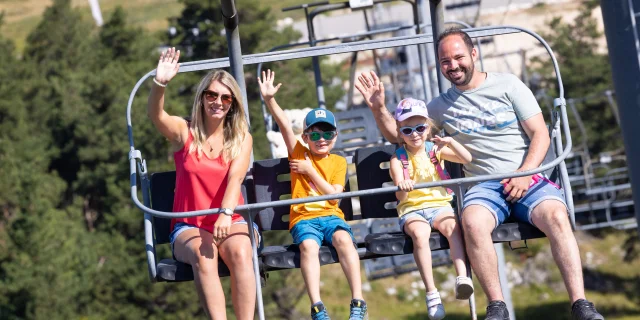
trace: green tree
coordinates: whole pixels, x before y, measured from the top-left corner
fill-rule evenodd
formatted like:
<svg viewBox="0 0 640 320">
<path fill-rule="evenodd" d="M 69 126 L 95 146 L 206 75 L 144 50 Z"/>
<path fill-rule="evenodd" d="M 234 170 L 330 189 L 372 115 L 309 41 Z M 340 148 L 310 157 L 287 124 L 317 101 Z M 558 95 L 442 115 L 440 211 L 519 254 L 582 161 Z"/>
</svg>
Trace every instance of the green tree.
<svg viewBox="0 0 640 320">
<path fill-rule="evenodd" d="M 602 93 L 606 90 L 612 89 L 611 71 L 607 54 L 601 52 L 599 48 L 603 35 L 598 28 L 597 19 L 593 17 L 592 13 L 599 5 L 599 1 L 591 0 L 583 3 L 578 16 L 573 21 L 566 21 L 561 17 L 555 17 L 549 23 L 548 31 L 540 32 L 541 36 L 547 41 L 554 52 L 560 66 L 566 98 L 579 98 Z M 592 155 L 596 156 L 599 152 L 617 150 L 621 148 L 620 129 L 616 122 L 613 112 L 606 99 L 602 94 L 583 103 L 576 104 L 577 109 L 585 124 L 589 140 L 588 144 Z M 533 70 L 542 76 L 541 87 L 547 90 L 550 95 L 557 96 L 557 84 L 550 59 L 533 58 L 532 63 Z M 570 123 L 574 138 L 581 135 L 573 119 Z"/>
</svg>

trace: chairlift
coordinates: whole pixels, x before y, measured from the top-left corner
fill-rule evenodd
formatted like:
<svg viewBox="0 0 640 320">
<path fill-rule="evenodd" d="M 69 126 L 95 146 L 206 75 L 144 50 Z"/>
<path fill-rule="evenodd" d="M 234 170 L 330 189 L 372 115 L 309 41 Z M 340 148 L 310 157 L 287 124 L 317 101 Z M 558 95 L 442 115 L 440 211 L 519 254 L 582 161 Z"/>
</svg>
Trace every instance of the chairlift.
<svg viewBox="0 0 640 320">
<path fill-rule="evenodd" d="M 576 107 L 577 104 L 604 98 L 607 104 L 612 110 L 618 124 L 619 118 L 616 105 L 613 98 L 613 91 L 607 89 L 606 91 L 593 94 L 583 97 L 566 99 L 580 132 L 581 143 L 574 149 L 574 153 L 581 166 L 581 170 L 576 170 L 571 178 L 573 186 L 577 188 L 575 193 L 577 201 L 585 202 L 576 206 L 576 213 L 580 215 L 581 224 L 578 228 L 582 230 L 590 230 L 607 227 L 619 229 L 635 228 L 633 216 L 634 204 L 630 196 L 623 195 L 631 190 L 626 164 L 626 157 L 616 152 L 600 154 L 598 157 L 594 157 L 589 153 L 587 132 L 581 117 Z M 615 167 L 614 163 L 619 163 Z"/>
<path fill-rule="evenodd" d="M 256 161 L 244 184 L 247 203 L 236 208 L 250 225 L 255 221 L 259 222 L 263 230 L 271 229 L 276 222 L 282 224 L 282 216 L 273 215 L 274 209 L 283 210 L 294 204 L 335 199 L 344 199 L 345 206 L 349 206 L 351 197 L 360 197 L 361 201 L 368 199 L 367 206 L 371 211 L 362 207 L 362 217 L 383 217 L 389 212 L 382 206 L 375 207 L 372 200 L 392 196 L 397 187 L 383 187 L 371 178 L 384 175 L 379 159 L 389 160 L 393 146 L 378 147 L 357 149 L 355 160 L 358 179 L 358 191 L 347 191 L 340 194 L 319 196 L 297 199 L 281 200 L 271 191 L 277 186 L 284 192 L 288 183 L 277 179 L 284 171 L 275 174 L 274 168 L 286 163 L 286 159 L 277 159 Z M 156 255 L 156 245 L 165 242 L 169 230 L 165 220 L 172 218 L 216 214 L 219 208 L 188 212 L 174 213 L 168 203 L 173 197 L 172 172 L 150 174 L 141 151 L 135 148 L 131 112 L 136 93 L 144 83 L 156 74 L 154 69 L 139 79 L 129 97 L 126 114 L 129 142 L 130 191 L 134 205 L 144 212 L 145 240 L 148 268 L 151 281 L 188 281 L 189 266 L 167 258 L 158 263 Z M 569 130 L 563 86 L 557 62 L 548 44 L 539 35 L 529 30 L 512 25 L 464 29 L 473 38 L 519 33 L 529 34 L 539 41 L 551 56 L 558 83 L 559 97 L 554 100 L 554 119 L 550 132 L 553 144 L 549 150 L 550 160 L 536 169 L 522 172 L 473 177 L 418 184 L 415 188 L 446 186 L 455 189 L 458 195 L 458 206 L 462 204 L 465 187 L 478 182 L 525 176 L 551 170 L 563 187 L 571 222 L 575 226 L 572 193 L 564 160 L 571 151 L 572 143 Z M 247 65 L 353 52 L 411 45 L 422 45 L 434 42 L 434 36 L 427 34 L 418 34 L 388 39 L 363 40 L 350 43 L 263 53 L 241 56 L 239 50 L 230 50 L 230 57 L 182 63 L 179 73 L 225 68 L 236 63 Z M 264 319 L 264 311 L 260 281 L 260 273 L 268 271 L 275 271 L 282 268 L 268 266 L 266 258 L 285 259 L 275 264 L 295 267 L 296 258 L 287 245 L 275 246 L 275 251 L 266 249 L 258 257 L 253 228 L 249 228 L 251 243 L 253 250 L 253 263 L 257 294 L 257 311 L 259 319 Z M 540 231 L 528 225 L 516 223 L 507 223 L 497 228 L 493 235 L 494 242 L 507 242 L 545 236 Z M 380 257 L 373 249 L 391 250 L 391 255 L 397 255 L 393 241 L 402 241 L 409 246 L 410 240 L 394 236 L 388 241 L 369 235 L 358 251 L 361 260 Z M 437 35 L 444 30 L 442 1 L 431 0 L 433 29 Z M 320 254 L 323 262 L 332 263 L 336 260 L 331 249 L 322 247 Z M 439 243 L 435 249 L 448 247 L 446 240 L 435 232 L 431 240 Z M 475 301 L 472 295 L 470 306 L 472 318 L 476 318 Z M 231 0 L 221 0 L 225 8 L 234 8 Z M 142 202 L 138 197 L 138 176 L 140 180 Z M 238 81 L 245 92 L 244 81 Z M 565 148 L 562 139 L 563 131 L 565 136 Z M 260 201 L 264 197 L 271 201 Z M 270 177 L 262 176 L 266 172 Z"/>
</svg>

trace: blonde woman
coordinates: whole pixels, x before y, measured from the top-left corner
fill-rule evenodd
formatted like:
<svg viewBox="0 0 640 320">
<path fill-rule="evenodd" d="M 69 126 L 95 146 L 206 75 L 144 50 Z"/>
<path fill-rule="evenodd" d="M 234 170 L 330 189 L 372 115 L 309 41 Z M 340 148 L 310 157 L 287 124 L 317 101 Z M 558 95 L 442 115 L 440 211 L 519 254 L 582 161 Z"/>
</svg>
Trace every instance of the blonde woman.
<svg viewBox="0 0 640 320">
<path fill-rule="evenodd" d="M 165 88 L 178 71 L 180 51 L 172 48 L 161 54 L 148 102 L 148 115 L 161 134 L 171 142 L 176 169 L 176 185 L 173 212 L 182 212 L 215 208 L 221 208 L 219 214 L 193 217 L 172 219 L 170 241 L 174 256 L 177 260 L 192 265 L 198 295 L 205 311 L 211 319 L 226 319 L 225 299 L 218 273 L 218 257 L 222 258 L 231 273 L 232 300 L 236 318 L 240 320 L 253 319 L 256 294 L 252 260 L 252 251 L 248 234 L 248 225 L 239 214 L 234 213 L 235 207 L 244 203 L 241 186 L 249 166 L 252 142 L 242 104 L 240 89 L 234 78 L 227 72 L 220 70 L 212 70 L 199 82 L 189 122 L 180 117 L 170 115 L 163 109 Z"/>
</svg>

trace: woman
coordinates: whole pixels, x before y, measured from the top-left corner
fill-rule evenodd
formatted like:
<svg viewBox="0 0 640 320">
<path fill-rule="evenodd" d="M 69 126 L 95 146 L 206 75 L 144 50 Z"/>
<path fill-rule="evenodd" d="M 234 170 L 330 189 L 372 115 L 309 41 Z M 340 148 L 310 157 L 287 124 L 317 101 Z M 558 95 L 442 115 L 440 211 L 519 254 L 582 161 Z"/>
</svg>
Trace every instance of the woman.
<svg viewBox="0 0 640 320">
<path fill-rule="evenodd" d="M 207 315 L 212 319 L 226 319 L 225 299 L 218 273 L 218 256 L 222 259 L 231 272 L 232 301 L 237 320 L 253 319 L 254 315 L 256 292 L 252 260 L 252 253 L 247 224 L 240 215 L 233 212 L 236 206 L 245 203 L 240 189 L 249 165 L 252 142 L 242 104 L 240 89 L 237 83 L 229 73 L 221 70 L 213 70 L 204 77 L 198 86 L 189 122 L 179 117 L 170 115 L 163 109 L 165 88 L 178 71 L 180 51 L 172 48 L 161 54 L 148 102 L 148 115 L 161 134 L 171 142 L 176 168 L 176 185 L 173 212 L 181 212 L 217 208 L 222 208 L 218 214 L 186 218 L 172 218 L 171 247 L 176 260 L 192 265 L 198 295 Z"/>
</svg>

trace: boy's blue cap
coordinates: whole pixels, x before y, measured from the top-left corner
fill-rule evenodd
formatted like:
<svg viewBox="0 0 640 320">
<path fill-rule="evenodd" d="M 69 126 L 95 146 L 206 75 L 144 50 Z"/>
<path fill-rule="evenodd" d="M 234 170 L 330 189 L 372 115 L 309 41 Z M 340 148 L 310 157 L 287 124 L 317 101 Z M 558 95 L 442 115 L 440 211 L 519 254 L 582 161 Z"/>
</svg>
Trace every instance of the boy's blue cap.
<svg viewBox="0 0 640 320">
<path fill-rule="evenodd" d="M 305 118 L 305 122 L 304 131 L 315 124 L 324 122 L 329 124 L 335 128 L 338 128 L 336 123 L 334 114 L 330 111 L 325 109 L 320 108 L 316 108 L 308 112 Z"/>
</svg>

